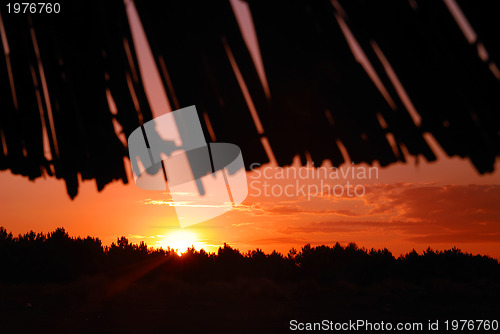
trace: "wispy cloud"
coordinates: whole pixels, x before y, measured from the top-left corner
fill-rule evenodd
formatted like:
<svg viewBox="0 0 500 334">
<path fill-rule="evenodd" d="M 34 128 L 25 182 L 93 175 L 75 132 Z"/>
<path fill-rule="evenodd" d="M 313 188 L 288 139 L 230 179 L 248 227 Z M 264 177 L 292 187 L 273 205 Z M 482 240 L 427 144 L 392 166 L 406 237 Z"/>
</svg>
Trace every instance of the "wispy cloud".
<svg viewBox="0 0 500 334">
<path fill-rule="evenodd" d="M 193 207 L 214 208 L 232 208 L 232 203 L 228 202 L 216 205 L 212 204 L 194 204 L 197 202 L 193 201 L 177 202 L 172 201 L 158 200 L 146 200 L 143 204 L 150 205 L 163 205 L 173 207 Z"/>
<path fill-rule="evenodd" d="M 370 209 L 368 214 L 356 214 L 355 209 L 345 210 L 318 210 L 316 214 L 323 214 L 324 220 L 299 225 L 289 226 L 280 229 L 280 233 L 284 233 L 289 235 L 309 233 L 345 233 L 368 232 L 403 235 L 408 241 L 425 243 L 434 242 L 500 242 L 500 186 L 495 185 L 441 186 L 432 185 L 422 186 L 403 184 L 399 185 L 380 186 L 366 196 L 363 207 Z M 353 220 L 335 220 L 334 216 L 343 215 Z M 300 210 L 294 209 L 294 212 L 307 212 L 307 210 Z M 360 206 L 358 210 L 364 211 Z"/>
</svg>

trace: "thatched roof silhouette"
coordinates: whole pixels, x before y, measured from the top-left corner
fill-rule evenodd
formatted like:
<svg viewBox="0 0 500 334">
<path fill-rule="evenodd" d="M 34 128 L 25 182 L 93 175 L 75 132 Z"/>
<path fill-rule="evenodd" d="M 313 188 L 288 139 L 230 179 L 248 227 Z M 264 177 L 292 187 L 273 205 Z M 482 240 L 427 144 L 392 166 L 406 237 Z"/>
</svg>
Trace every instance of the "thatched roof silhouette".
<svg viewBox="0 0 500 334">
<path fill-rule="evenodd" d="M 479 173 L 491 172 L 500 150 L 500 85 L 497 65 L 500 60 L 498 37 L 499 23 L 495 15 L 500 9 L 499 1 L 341 0 L 272 0 L 248 0 L 269 87 L 267 94 L 243 37 L 229 1 L 153 1 L 137 0 L 135 4 L 162 76 L 168 97 L 174 109 L 196 104 L 201 120 L 210 120 L 210 125 L 203 124 L 207 137 L 212 129 L 218 141 L 231 142 L 241 146 L 246 164 L 269 162 L 269 157 L 262 143 L 267 140 L 279 165 L 287 165 L 298 155 L 303 163 L 310 159 L 318 166 L 327 158 L 336 166 L 345 162 L 344 148 L 352 162 L 380 163 L 383 167 L 405 159 L 406 155 L 422 156 L 429 161 L 437 159 L 423 136 L 431 133 L 448 155 L 470 159 Z M 99 190 L 115 179 L 128 180 L 123 163 L 128 151 L 123 138 L 152 117 L 141 78 L 125 6 L 121 0 L 93 2 L 79 0 L 62 3 L 62 14 L 11 14 L 1 11 L 5 35 L 0 56 L 0 167 L 33 179 L 48 174 L 64 179 L 71 198 L 77 195 L 79 174 L 83 180 L 95 179 Z M 467 39 L 449 5 L 458 4 L 478 38 Z M 370 76 L 352 50 L 352 39 L 363 50 L 365 61 L 373 70 Z M 107 101 L 110 94 L 117 108 L 111 107 Z M 254 122 L 256 113 L 262 125 Z"/>
</svg>

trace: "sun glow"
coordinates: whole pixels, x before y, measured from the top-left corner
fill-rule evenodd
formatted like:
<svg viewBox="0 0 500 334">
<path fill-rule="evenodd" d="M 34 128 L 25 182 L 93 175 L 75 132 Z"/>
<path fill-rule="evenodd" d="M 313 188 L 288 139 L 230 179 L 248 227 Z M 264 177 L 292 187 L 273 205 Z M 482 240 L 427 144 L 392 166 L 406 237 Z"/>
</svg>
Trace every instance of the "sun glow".
<svg viewBox="0 0 500 334">
<path fill-rule="evenodd" d="M 165 249 L 169 248 L 175 250 L 178 255 L 180 255 L 188 249 L 188 248 L 193 247 L 198 250 L 202 248 L 205 244 L 204 242 L 200 241 L 196 233 L 186 230 L 179 229 L 174 231 L 170 233 L 161 241 L 157 242 L 156 246 Z"/>
</svg>

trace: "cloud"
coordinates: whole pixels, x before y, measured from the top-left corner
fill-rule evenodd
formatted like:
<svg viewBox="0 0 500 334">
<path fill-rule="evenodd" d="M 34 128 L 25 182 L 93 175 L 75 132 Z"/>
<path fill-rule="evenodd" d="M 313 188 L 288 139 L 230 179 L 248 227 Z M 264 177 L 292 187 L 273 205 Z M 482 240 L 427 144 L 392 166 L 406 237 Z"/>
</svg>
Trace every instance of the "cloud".
<svg viewBox="0 0 500 334">
<path fill-rule="evenodd" d="M 193 204 L 197 202 L 195 201 L 191 201 L 177 202 L 173 201 L 157 200 L 147 200 L 143 203 L 149 205 L 164 205 L 172 207 L 194 207 L 215 208 L 231 208 L 232 204 L 229 202 L 221 204 L 216 205 L 210 204 Z"/>
<path fill-rule="evenodd" d="M 233 224 L 231 225 L 237 227 L 244 226 L 253 225 L 253 223 L 238 223 L 237 224 Z"/>
<path fill-rule="evenodd" d="M 449 185 L 447 186 L 432 186 L 404 188 L 398 191 L 391 191 L 379 197 L 379 202 L 373 203 L 374 208 L 371 212 L 383 212 L 391 215 L 394 219 L 406 221 L 419 222 L 425 225 L 431 223 L 437 227 L 443 227 L 453 231 L 461 231 L 469 229 L 485 232 L 500 232 L 500 208 L 498 204 L 500 200 L 500 185 L 469 185 L 465 186 Z"/>
<path fill-rule="evenodd" d="M 340 221 L 332 221 L 312 222 L 304 225 L 296 226 L 287 226 L 279 232 L 290 234 L 291 233 L 343 233 L 364 232 L 375 229 L 390 231 L 404 230 L 412 227 L 416 223 L 400 222 L 374 221 L 347 221 L 344 220 Z"/>
<path fill-rule="evenodd" d="M 235 211 L 246 212 L 252 215 L 284 216 L 297 215 L 297 214 L 310 215 L 318 215 L 322 216 L 329 215 L 335 215 L 352 217 L 356 217 L 364 215 L 364 213 L 354 211 L 350 209 L 322 209 L 308 207 L 303 203 L 300 205 L 278 205 L 271 203 L 260 202 L 249 205 L 240 205 L 235 208 Z"/>
<path fill-rule="evenodd" d="M 305 242 L 303 238 L 297 237 L 296 238 L 292 237 L 272 237 L 270 238 L 265 238 L 253 240 L 246 242 L 249 245 L 262 245 L 281 244 L 302 244 Z"/>
<path fill-rule="evenodd" d="M 355 218 L 355 220 L 338 220 L 332 219 L 331 214 L 342 215 L 342 210 L 320 210 L 316 212 L 327 214 L 322 221 L 309 223 L 298 226 L 288 226 L 279 231 L 288 235 L 308 233 L 351 233 L 372 231 L 373 233 L 403 236 L 406 240 L 419 243 L 442 242 L 500 242 L 500 185 L 456 185 L 440 186 L 432 185 L 420 186 L 408 184 L 377 186 L 366 196 L 363 206 L 370 209 L 368 214 L 358 214 L 354 209 L 346 210 L 344 218 Z M 357 209 L 361 211 L 362 207 Z"/>
<path fill-rule="evenodd" d="M 313 242 L 313 238 L 336 239 L 340 236 L 346 237 L 350 234 L 356 234 L 356 240 L 362 242 L 361 238 L 370 239 L 404 240 L 415 243 L 450 242 L 500 242 L 500 185 L 451 185 L 396 183 L 394 184 L 374 184 L 366 187 L 366 195 L 355 200 L 326 197 L 316 198 L 312 201 L 300 201 L 285 199 L 281 201 L 267 201 L 262 198 L 257 198 L 239 205 L 227 215 L 231 220 L 233 227 L 248 230 L 259 230 L 260 224 L 265 222 L 268 233 L 276 233 L 269 238 L 256 241 L 264 243 L 304 242 L 303 238 L 308 235 L 306 242 Z"/>
<path fill-rule="evenodd" d="M 500 233 L 485 234 L 477 233 L 461 233 L 439 234 L 432 234 L 408 238 L 407 240 L 412 241 L 418 243 L 447 243 L 452 242 L 463 243 L 461 242 L 469 243 L 476 242 L 480 243 L 485 242 L 493 242 L 500 243 Z"/>
</svg>

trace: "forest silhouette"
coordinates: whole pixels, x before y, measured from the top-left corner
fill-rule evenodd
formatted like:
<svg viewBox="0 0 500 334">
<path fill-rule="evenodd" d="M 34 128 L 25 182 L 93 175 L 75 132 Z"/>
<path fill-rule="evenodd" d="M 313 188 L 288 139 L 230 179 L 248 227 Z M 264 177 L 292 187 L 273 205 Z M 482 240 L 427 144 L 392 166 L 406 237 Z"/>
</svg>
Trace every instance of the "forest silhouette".
<svg viewBox="0 0 500 334">
<path fill-rule="evenodd" d="M 355 243 L 314 246 L 307 244 L 299 250 L 291 249 L 286 255 L 276 252 L 266 253 L 258 248 L 244 253 L 226 244 L 213 253 L 190 248 L 180 256 L 172 249 L 150 248 L 143 242 L 134 245 L 124 236 L 107 247 L 96 237 L 71 237 L 62 227 L 48 234 L 31 232 L 16 236 L 0 226 L 0 332 L 33 333 L 144 333 L 289 333 L 289 320 L 320 321 L 324 319 L 343 321 L 362 319 L 373 321 L 426 321 L 436 319 L 496 319 L 500 313 L 500 265 L 498 260 L 484 255 L 472 255 L 455 248 L 442 251 L 427 250 L 420 254 L 414 250 L 397 258 L 387 249 L 377 250 L 360 248 Z"/>
<path fill-rule="evenodd" d="M 377 250 L 360 248 L 353 242 L 344 247 L 338 243 L 332 246 L 323 245 L 314 247 L 307 243 L 301 250 L 292 249 L 285 255 L 274 251 L 266 255 L 260 248 L 243 253 L 227 244 L 219 248 L 217 253 L 209 253 L 202 249 L 189 248 L 180 257 L 174 249 L 153 248 L 144 243 L 132 244 L 124 235 L 108 246 L 104 246 L 99 238 L 89 237 L 70 237 L 63 227 L 46 234 L 32 231 L 16 237 L 0 226 L 0 258 L 3 273 L 0 278 L 1 282 L 67 282 L 83 276 L 101 273 L 111 273 L 133 266 L 149 263 L 156 263 L 155 268 L 162 268 L 163 274 L 177 276 L 182 279 L 199 281 L 232 279 L 240 277 L 264 277 L 279 281 L 315 280 L 324 284 L 337 280 L 346 280 L 363 284 L 369 284 L 386 279 L 404 279 L 412 282 L 430 278 L 440 278 L 464 281 L 489 278 L 498 280 L 500 276 L 500 264 L 497 260 L 485 255 L 475 255 L 464 253 L 457 248 L 441 251 L 435 251 L 429 248 L 420 255 L 414 250 L 397 258 L 386 248 Z"/>
</svg>

